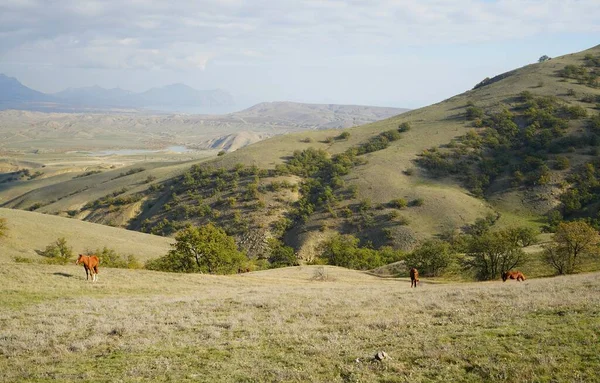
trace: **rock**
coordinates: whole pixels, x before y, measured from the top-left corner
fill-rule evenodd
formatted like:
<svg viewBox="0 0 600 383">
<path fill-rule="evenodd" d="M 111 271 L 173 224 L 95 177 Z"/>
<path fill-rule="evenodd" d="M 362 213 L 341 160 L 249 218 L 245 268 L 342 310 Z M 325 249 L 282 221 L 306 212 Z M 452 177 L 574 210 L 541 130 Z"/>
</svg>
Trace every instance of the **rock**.
<svg viewBox="0 0 600 383">
<path fill-rule="evenodd" d="M 382 361 L 386 359 L 391 359 L 388 354 L 384 351 L 380 351 L 375 354 L 374 359 L 378 361 Z"/>
</svg>

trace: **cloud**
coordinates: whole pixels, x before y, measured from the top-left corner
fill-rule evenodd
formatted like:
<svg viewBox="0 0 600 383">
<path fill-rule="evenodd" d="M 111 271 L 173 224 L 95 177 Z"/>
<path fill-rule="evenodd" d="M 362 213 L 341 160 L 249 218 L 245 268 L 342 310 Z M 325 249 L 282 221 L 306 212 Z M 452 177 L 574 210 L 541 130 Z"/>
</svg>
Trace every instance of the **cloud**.
<svg viewBox="0 0 600 383">
<path fill-rule="evenodd" d="M 325 57 L 336 58 L 358 55 L 386 56 L 408 45 L 464 44 L 478 42 L 503 41 L 551 33 L 600 33 L 597 17 L 600 13 L 600 3 L 596 0 L 502 0 L 492 1 L 470 0 L 455 1 L 449 0 L 345 0 L 311 0 L 297 1 L 257 0 L 250 2 L 239 0 L 167 1 L 133 0 L 5 0 L 0 3 L 0 61 L 49 63 L 58 66 L 156 70 L 204 70 L 211 60 L 246 63 L 250 60 L 304 60 L 311 62 Z"/>
</svg>

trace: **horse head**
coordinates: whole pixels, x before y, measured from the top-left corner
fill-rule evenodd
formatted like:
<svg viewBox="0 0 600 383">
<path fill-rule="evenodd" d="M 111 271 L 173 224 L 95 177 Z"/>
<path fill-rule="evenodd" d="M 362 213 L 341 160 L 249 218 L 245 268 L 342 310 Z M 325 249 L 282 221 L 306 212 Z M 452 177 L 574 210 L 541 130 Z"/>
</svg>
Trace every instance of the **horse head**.
<svg viewBox="0 0 600 383">
<path fill-rule="evenodd" d="M 83 254 L 79 254 L 77 259 L 75 263 L 75 265 L 77 265 L 81 262 L 83 262 L 83 259 L 81 259 L 85 256 Z"/>
</svg>

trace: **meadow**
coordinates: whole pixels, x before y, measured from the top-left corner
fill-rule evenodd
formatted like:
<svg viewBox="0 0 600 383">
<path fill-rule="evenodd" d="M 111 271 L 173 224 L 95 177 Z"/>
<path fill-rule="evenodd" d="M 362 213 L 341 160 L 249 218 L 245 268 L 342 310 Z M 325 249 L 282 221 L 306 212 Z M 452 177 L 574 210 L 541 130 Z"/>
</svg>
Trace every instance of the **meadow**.
<svg viewBox="0 0 600 383">
<path fill-rule="evenodd" d="M 471 382 L 503 381 L 512 382 L 591 382 L 600 380 L 600 273 L 592 273 L 561 277 L 528 280 L 524 282 L 439 283 L 423 280 L 419 288 L 411 289 L 407 278 L 380 278 L 356 271 L 326 266 L 304 266 L 225 276 L 174 274 L 147 271 L 101 268 L 98 283 L 85 282 L 83 267 L 15 263 L 3 258 L 0 265 L 0 381 L 40 382 L 55 381 L 126 382 L 164 381 L 185 382 L 410 382 L 418 381 Z M 372 358 L 379 351 L 385 351 L 390 357 L 380 362 Z"/>
</svg>

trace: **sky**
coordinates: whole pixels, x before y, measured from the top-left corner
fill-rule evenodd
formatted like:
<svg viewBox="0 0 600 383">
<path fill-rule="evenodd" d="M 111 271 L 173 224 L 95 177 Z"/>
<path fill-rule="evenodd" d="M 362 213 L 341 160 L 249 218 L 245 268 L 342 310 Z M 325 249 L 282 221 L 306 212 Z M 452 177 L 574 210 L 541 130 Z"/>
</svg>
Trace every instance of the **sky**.
<svg viewBox="0 0 600 383">
<path fill-rule="evenodd" d="M 182 0 L 0 0 L 0 73 L 15 77 L 29 87 L 49 93 L 67 88 L 97 85 L 107 88 L 119 87 L 137 92 L 174 83 L 184 83 L 197 89 L 226 89 L 241 107 L 264 101 L 288 101 L 388 106 L 414 108 L 431 104 L 467 90 L 483 79 L 534 62 L 543 54 L 552 57 L 586 49 L 600 44 L 600 0 L 297 0 Z"/>
</svg>

